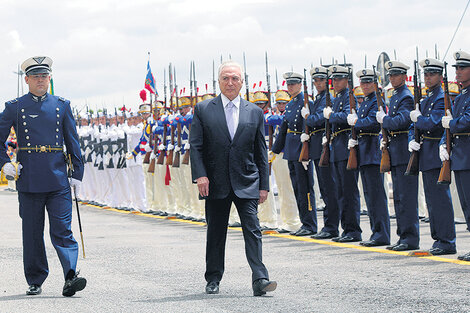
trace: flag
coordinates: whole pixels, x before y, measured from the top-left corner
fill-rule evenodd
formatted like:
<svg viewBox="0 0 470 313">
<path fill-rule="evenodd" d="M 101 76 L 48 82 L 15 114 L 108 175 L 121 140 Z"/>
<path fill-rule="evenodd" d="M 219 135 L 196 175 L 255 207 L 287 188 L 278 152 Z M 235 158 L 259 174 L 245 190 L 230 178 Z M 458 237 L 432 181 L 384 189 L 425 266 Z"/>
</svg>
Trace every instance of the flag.
<svg viewBox="0 0 470 313">
<path fill-rule="evenodd" d="M 155 94 L 158 96 L 158 93 L 156 92 L 155 83 L 154 77 L 153 77 L 150 66 L 149 62 L 148 60 L 147 69 L 147 73 L 145 81 L 145 87 L 150 93 Z"/>
</svg>

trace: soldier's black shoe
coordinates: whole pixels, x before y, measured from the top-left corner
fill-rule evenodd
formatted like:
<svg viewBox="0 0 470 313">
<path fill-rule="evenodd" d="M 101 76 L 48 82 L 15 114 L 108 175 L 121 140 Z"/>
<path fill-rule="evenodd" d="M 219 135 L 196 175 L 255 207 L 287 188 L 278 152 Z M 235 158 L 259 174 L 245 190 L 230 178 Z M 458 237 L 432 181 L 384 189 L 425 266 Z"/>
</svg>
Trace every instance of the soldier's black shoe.
<svg viewBox="0 0 470 313">
<path fill-rule="evenodd" d="M 282 234 L 283 233 L 290 233 L 290 231 L 282 228 L 279 228 L 277 229 L 278 233 Z"/>
<path fill-rule="evenodd" d="M 374 240 L 370 240 L 368 241 L 363 241 L 359 243 L 361 245 L 366 247 L 370 247 L 381 246 L 387 245 L 390 243 L 385 243 Z"/>
<path fill-rule="evenodd" d="M 456 250 L 440 249 L 442 248 L 434 247 L 436 248 L 432 248 L 428 251 L 433 255 L 445 255 L 456 254 Z"/>
<path fill-rule="evenodd" d="M 37 295 L 41 294 L 42 291 L 41 286 L 34 284 L 31 284 L 26 292 L 26 295 Z"/>
<path fill-rule="evenodd" d="M 219 292 L 219 282 L 211 281 L 212 282 L 208 282 L 205 289 L 206 294 L 218 294 Z"/>
<path fill-rule="evenodd" d="M 348 235 L 343 236 L 338 238 L 339 239 L 333 238 L 334 241 L 342 243 L 349 242 L 354 242 L 361 241 L 361 239 L 359 238 L 355 238 Z"/>
<path fill-rule="evenodd" d="M 398 242 L 394 244 L 386 247 L 386 249 L 391 250 L 392 250 L 401 243 Z"/>
<path fill-rule="evenodd" d="M 310 236 L 316 234 L 313 231 L 302 228 L 300 228 L 300 229 L 294 232 L 291 232 L 290 235 L 295 236 Z"/>
<path fill-rule="evenodd" d="M 470 261 L 470 252 L 467 253 L 462 255 L 460 255 L 458 256 L 458 260 L 466 261 Z"/>
<path fill-rule="evenodd" d="M 87 283 L 86 279 L 82 277 L 77 277 L 78 273 L 76 273 L 72 278 L 66 279 L 63 289 L 62 295 L 66 297 L 70 297 L 74 295 L 77 291 L 81 291 L 82 290 L 86 287 L 86 283 Z"/>
<path fill-rule="evenodd" d="M 228 226 L 233 227 L 241 227 L 241 223 L 237 222 L 233 222 L 235 223 L 232 223 Z"/>
<path fill-rule="evenodd" d="M 408 243 L 401 243 L 395 246 L 391 249 L 389 250 L 398 251 L 402 251 L 417 250 L 420 248 L 418 247 L 413 246 L 406 244 Z"/>
<path fill-rule="evenodd" d="M 328 239 L 332 238 L 337 237 L 337 235 L 333 235 L 332 233 L 324 231 L 321 231 L 321 232 L 312 236 L 311 237 L 311 238 L 316 239 Z"/>
<path fill-rule="evenodd" d="M 253 295 L 256 296 L 260 296 L 265 295 L 267 291 L 268 292 L 274 291 L 277 287 L 277 282 L 275 281 L 270 281 L 266 279 L 259 279 L 254 282 L 253 283 Z"/>
</svg>

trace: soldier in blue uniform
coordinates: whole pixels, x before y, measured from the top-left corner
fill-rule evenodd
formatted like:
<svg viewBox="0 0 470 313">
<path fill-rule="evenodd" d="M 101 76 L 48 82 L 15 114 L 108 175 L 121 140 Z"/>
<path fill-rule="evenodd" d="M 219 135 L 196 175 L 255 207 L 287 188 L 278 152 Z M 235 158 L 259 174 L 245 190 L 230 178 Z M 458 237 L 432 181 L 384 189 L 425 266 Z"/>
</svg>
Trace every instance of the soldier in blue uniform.
<svg viewBox="0 0 470 313">
<path fill-rule="evenodd" d="M 331 126 L 332 133 L 330 145 L 330 163 L 335 183 L 338 202 L 341 214 L 341 223 L 343 230 L 342 236 L 334 237 L 332 241 L 341 242 L 352 242 L 361 241 L 360 214 L 360 206 L 359 193 L 357 185 L 358 178 L 358 174 L 357 170 L 346 170 L 349 155 L 348 146 L 348 142 L 351 131 L 351 127 L 347 124 L 347 116 L 350 112 L 348 80 L 348 68 L 337 65 L 328 67 L 328 71 L 333 80 L 333 86 L 336 93 L 336 97 L 332 103 L 332 107 L 325 107 L 323 111 L 324 118 L 329 119 Z"/>
<path fill-rule="evenodd" d="M 390 220 L 388 212 L 386 193 L 384 187 L 383 174 L 380 173 L 380 169 L 381 155 L 379 147 L 379 139 L 380 125 L 376 120 L 376 115 L 378 108 L 374 82 L 374 72 L 369 69 L 362 69 L 355 74 L 360 78 L 360 86 L 364 94 L 364 98 L 356 113 L 355 111 L 347 116 L 348 124 L 355 128 L 357 134 L 358 140 L 350 139 L 348 145 L 349 149 L 358 145 L 358 162 L 364 194 L 371 226 L 372 234 L 368 241 L 362 241 L 360 245 L 370 247 L 388 245 L 390 244 Z"/>
<path fill-rule="evenodd" d="M 301 108 L 304 107 L 304 95 L 302 91 L 301 92 L 303 75 L 298 73 L 289 72 L 282 75 L 286 80 L 288 91 L 293 99 L 287 104 L 283 122 L 280 128 L 278 136 L 272 147 L 272 152 L 278 154 L 284 150 L 284 154 L 283 158 L 288 161 L 289 172 L 296 200 L 300 218 L 302 225 L 298 230 L 291 233 L 291 235 L 300 236 L 308 236 L 317 233 L 317 226 L 314 217 L 316 214 L 315 205 L 315 201 L 309 201 L 309 193 L 311 200 L 314 193 L 313 186 L 313 176 L 311 162 L 304 164 L 298 161 L 302 147 L 302 143 L 300 137 L 304 130 L 304 120 L 301 115 Z"/>
<path fill-rule="evenodd" d="M 333 179 L 330 167 L 320 167 L 319 162 L 322 151 L 322 139 L 325 129 L 325 119 L 323 115 L 323 109 L 325 109 L 327 89 L 326 85 L 328 77 L 327 68 L 320 66 L 311 69 L 310 73 L 317 92 L 315 99 L 308 110 L 302 108 L 302 112 L 310 131 L 309 138 L 309 152 L 310 158 L 314 163 L 317 176 L 320 193 L 325 204 L 323 215 L 324 221 L 324 226 L 319 233 L 312 236 L 312 238 L 319 239 L 326 239 L 333 238 L 338 236 L 339 218 L 339 209 L 336 197 L 335 185 Z"/>
<path fill-rule="evenodd" d="M 456 254 L 456 237 L 454 219 L 454 214 L 450 192 L 450 189 L 448 185 L 437 184 L 440 172 L 441 164 L 439 156 L 439 143 L 444 132 L 441 122 L 442 117 L 444 114 L 444 95 L 441 85 L 444 63 L 438 60 L 430 58 L 426 58 L 418 63 L 424 69 L 424 78 L 425 84 L 428 89 L 426 98 L 421 101 L 420 107 L 410 112 L 410 117 L 413 122 L 415 127 L 420 130 L 421 138 L 414 138 L 414 131 L 410 131 L 409 151 L 419 151 L 419 166 L 422 173 L 423 185 L 429 217 L 431 233 L 432 238 L 435 240 L 432 247 L 429 252 L 435 255 Z"/>
<path fill-rule="evenodd" d="M 442 117 L 442 126 L 450 130 L 452 137 L 452 149 L 450 157 L 451 164 L 451 168 L 455 176 L 455 181 L 460 201 L 467 222 L 470 216 L 469 208 L 470 200 L 470 159 L 469 155 L 470 145 L 470 54 L 463 51 L 459 51 L 453 54 L 456 61 L 454 66 L 456 69 L 456 79 L 462 86 L 461 94 L 456 98 L 451 112 L 447 112 L 446 116 Z M 445 134 L 441 140 L 440 151 L 440 157 L 442 161 L 449 160 L 449 156 L 446 150 Z M 458 260 L 470 261 L 470 251 L 468 253 L 458 256 Z"/>
<path fill-rule="evenodd" d="M 390 78 L 390 82 L 394 88 L 392 97 L 390 99 L 390 107 L 387 115 L 380 107 L 375 117 L 379 123 L 383 124 L 383 128 L 387 129 L 390 135 L 389 150 L 391 162 L 391 171 L 393 186 L 394 207 L 397 221 L 397 235 L 400 237 L 397 243 L 387 247 L 387 249 L 397 251 L 402 251 L 419 249 L 419 228 L 418 205 L 418 176 L 404 176 L 410 156 L 408 149 L 408 135 L 411 123 L 410 113 L 413 109 L 413 96 L 405 83 L 408 66 L 398 61 L 389 61 L 384 65 Z M 381 148 L 384 142 L 381 141 Z"/>
<path fill-rule="evenodd" d="M 22 219 L 24 271 L 29 288 L 26 293 L 30 295 L 41 294 L 41 286 L 49 274 L 43 235 L 45 207 L 49 216 L 51 241 L 59 257 L 66 282 L 62 294 L 69 297 L 86 287 L 86 279 L 77 276 L 76 270 L 78 254 L 78 245 L 74 238 L 71 230 L 72 208 L 71 186 L 77 194 L 83 175 L 83 165 L 77 132 L 69 101 L 47 93 L 49 85 L 52 60 L 44 55 L 27 59 L 21 67 L 26 76 L 25 80 L 29 87 L 29 93 L 21 97 L 6 103 L 4 111 L 0 115 L 0 141 L 5 142 L 12 126 L 17 134 L 18 148 L 17 160 L 20 165 L 11 163 L 6 154 L 4 145 L 0 145 L 0 165 L 4 174 L 17 179 L 17 185 L 19 204 L 19 214 Z M 67 164 L 64 152 L 70 157 L 73 165 L 70 182 L 67 173 Z"/>
</svg>

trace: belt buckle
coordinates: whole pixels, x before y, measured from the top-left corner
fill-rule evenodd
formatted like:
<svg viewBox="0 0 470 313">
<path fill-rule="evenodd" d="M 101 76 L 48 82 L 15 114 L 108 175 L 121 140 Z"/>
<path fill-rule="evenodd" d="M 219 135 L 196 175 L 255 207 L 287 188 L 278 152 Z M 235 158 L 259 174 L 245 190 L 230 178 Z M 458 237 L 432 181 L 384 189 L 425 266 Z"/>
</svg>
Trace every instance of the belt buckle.
<svg viewBox="0 0 470 313">
<path fill-rule="evenodd" d="M 40 146 L 40 152 L 46 152 L 46 146 Z"/>
</svg>

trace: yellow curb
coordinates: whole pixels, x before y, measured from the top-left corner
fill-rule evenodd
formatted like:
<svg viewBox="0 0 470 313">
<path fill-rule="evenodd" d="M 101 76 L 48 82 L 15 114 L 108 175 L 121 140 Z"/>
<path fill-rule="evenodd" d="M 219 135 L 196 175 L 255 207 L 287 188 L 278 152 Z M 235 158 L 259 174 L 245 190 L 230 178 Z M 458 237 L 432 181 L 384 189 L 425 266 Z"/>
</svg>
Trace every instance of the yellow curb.
<svg viewBox="0 0 470 313">
<path fill-rule="evenodd" d="M 436 256 L 410 256 L 409 251 L 395 251 L 372 247 L 367 247 L 346 243 L 342 243 L 311 238 L 307 237 L 301 237 L 276 233 L 266 233 L 267 236 L 275 237 L 293 240 L 320 244 L 344 248 L 351 248 L 364 251 L 404 256 L 430 260 L 440 262 L 451 263 L 461 265 L 470 265 L 470 262 Z M 184 220 L 173 217 L 169 218 L 166 216 L 158 216 L 151 214 L 135 211 L 131 212 L 108 207 L 102 207 L 94 205 L 81 203 L 81 204 L 97 208 L 120 213 L 142 216 L 159 219 L 163 219 L 172 221 L 204 226 L 206 223 Z M 242 231 L 241 227 L 227 227 L 231 230 Z"/>
</svg>

